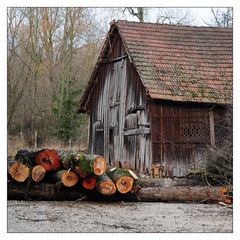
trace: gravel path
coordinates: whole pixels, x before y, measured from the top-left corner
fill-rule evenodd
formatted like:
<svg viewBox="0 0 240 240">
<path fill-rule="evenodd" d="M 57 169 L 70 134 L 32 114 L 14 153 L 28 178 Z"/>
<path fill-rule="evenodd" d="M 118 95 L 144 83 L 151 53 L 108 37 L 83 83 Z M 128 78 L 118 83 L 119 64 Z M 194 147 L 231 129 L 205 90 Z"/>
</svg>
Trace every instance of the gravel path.
<svg viewBox="0 0 240 240">
<path fill-rule="evenodd" d="M 8 232 L 232 232 L 232 209 L 220 205 L 210 204 L 196 204 L 162 203 L 148 203 L 144 202 L 132 203 L 123 202 L 117 203 L 77 202 L 70 202 L 66 201 L 62 202 L 32 201 L 33 202 L 21 201 L 8 201 Z"/>
</svg>

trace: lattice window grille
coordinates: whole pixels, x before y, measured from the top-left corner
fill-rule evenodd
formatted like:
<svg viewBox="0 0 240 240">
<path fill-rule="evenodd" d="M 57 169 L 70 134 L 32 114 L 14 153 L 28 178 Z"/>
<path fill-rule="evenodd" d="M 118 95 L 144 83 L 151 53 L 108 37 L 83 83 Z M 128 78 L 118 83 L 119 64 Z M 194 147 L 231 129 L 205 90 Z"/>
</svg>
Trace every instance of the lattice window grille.
<svg viewBox="0 0 240 240">
<path fill-rule="evenodd" d="M 203 139 L 206 135 L 206 129 L 205 124 L 201 123 L 185 123 L 181 125 L 180 129 L 180 133 L 182 137 L 186 138 L 190 138 Z"/>
</svg>

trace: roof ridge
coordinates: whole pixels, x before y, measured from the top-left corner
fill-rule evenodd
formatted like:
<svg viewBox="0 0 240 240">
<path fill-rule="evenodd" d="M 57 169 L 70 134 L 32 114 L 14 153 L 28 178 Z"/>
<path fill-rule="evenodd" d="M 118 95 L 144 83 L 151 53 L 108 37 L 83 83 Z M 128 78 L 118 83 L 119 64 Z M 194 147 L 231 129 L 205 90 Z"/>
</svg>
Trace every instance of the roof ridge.
<svg viewBox="0 0 240 240">
<path fill-rule="evenodd" d="M 197 28 L 214 29 L 220 29 L 228 31 L 232 31 L 232 28 L 219 27 L 211 26 L 199 26 L 191 25 L 175 24 L 160 23 L 148 22 L 141 22 L 131 21 L 120 19 L 116 20 L 114 20 L 110 22 L 110 25 L 115 24 L 117 24 L 123 22 L 134 24 L 142 24 L 153 25 L 157 25 L 173 27 L 178 27 L 178 28 L 180 27 L 193 28 Z"/>
</svg>

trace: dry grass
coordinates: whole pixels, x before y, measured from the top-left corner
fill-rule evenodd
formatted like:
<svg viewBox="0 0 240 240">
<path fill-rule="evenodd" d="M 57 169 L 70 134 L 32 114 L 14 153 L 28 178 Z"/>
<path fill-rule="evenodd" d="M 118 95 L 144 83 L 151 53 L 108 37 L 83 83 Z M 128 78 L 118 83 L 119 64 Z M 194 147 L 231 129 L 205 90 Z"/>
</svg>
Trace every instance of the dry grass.
<svg viewBox="0 0 240 240">
<path fill-rule="evenodd" d="M 8 155 L 10 158 L 14 158 L 18 150 L 22 149 L 39 150 L 43 148 L 53 149 L 58 150 L 64 150 L 83 151 L 87 152 L 87 144 L 85 143 L 75 144 L 70 147 L 65 145 L 62 141 L 55 139 L 50 139 L 36 149 L 34 149 L 23 141 L 20 136 L 8 136 L 8 144 L 7 142 L 8 150 Z"/>
</svg>

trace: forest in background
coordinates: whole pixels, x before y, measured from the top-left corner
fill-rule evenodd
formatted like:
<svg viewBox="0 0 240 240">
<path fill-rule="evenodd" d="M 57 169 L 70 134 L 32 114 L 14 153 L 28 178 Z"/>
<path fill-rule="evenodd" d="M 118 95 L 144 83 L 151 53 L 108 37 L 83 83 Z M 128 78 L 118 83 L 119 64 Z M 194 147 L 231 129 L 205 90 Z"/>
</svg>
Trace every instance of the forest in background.
<svg viewBox="0 0 240 240">
<path fill-rule="evenodd" d="M 88 115 L 77 114 L 78 103 L 96 62 L 101 46 L 109 27 L 109 22 L 113 19 L 123 19 L 139 21 L 149 21 L 161 23 L 194 25 L 194 18 L 189 11 L 181 9 L 172 9 L 166 8 L 150 9 L 140 8 L 120 8 L 105 9 L 83 8 L 8 8 L 7 13 L 8 22 L 7 49 L 8 53 L 7 60 L 7 91 L 8 113 L 7 117 L 8 135 L 8 151 L 11 156 L 16 150 L 24 147 L 29 148 L 38 148 L 46 146 L 54 148 L 87 148 L 88 122 Z M 223 10 L 211 9 L 213 18 L 206 21 L 204 25 L 224 27 L 232 27 L 232 9 L 228 8 Z M 156 11 L 154 17 L 150 18 L 152 12 Z"/>
</svg>

